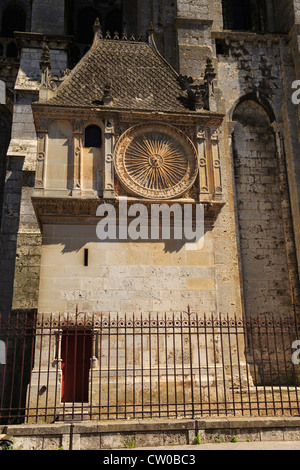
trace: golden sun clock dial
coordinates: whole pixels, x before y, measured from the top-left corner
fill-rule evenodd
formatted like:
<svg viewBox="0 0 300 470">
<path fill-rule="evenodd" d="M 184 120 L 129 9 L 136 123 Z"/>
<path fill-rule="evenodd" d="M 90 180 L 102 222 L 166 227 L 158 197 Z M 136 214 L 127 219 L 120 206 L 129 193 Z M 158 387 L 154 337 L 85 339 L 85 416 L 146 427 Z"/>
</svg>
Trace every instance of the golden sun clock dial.
<svg viewBox="0 0 300 470">
<path fill-rule="evenodd" d="M 116 147 L 115 154 L 115 167 L 120 180 L 130 193 L 151 199 L 169 199 L 180 196 L 191 187 L 197 177 L 197 156 L 195 147 L 190 140 L 179 129 L 163 124 L 142 124 L 127 130 L 121 137 Z"/>
</svg>

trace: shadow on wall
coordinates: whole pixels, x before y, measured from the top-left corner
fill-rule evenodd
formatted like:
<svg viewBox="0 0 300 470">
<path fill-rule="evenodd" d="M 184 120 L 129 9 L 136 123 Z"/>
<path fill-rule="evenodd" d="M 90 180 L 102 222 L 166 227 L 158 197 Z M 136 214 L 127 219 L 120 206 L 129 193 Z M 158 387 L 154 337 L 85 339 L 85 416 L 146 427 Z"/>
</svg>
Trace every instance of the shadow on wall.
<svg viewBox="0 0 300 470">
<path fill-rule="evenodd" d="M 17 245 L 17 235 L 19 226 L 20 214 L 21 196 L 23 177 L 22 167 L 24 162 L 18 158 L 10 158 L 7 170 L 8 177 L 5 184 L 3 202 L 3 211 L 1 231 L 0 258 L 0 272 L 4 274 L 1 279 L 0 311 L 4 318 L 10 313 L 12 305 L 13 290 L 15 269 Z"/>
</svg>

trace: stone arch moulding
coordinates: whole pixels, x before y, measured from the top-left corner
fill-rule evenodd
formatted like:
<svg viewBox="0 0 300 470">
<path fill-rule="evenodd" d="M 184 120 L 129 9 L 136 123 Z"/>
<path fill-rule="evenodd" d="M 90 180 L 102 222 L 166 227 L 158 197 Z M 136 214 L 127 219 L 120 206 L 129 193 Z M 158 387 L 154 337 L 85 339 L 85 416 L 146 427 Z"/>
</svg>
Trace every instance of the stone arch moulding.
<svg viewBox="0 0 300 470">
<path fill-rule="evenodd" d="M 7 1 L 3 6 L 1 10 L 1 15 L 0 19 L 1 23 L 1 37 L 14 37 L 13 32 L 16 31 L 26 31 L 30 29 L 30 7 L 27 2 L 17 1 Z"/>
<path fill-rule="evenodd" d="M 232 107 L 229 113 L 229 120 L 234 122 L 235 121 L 234 116 L 235 113 L 240 104 L 241 104 L 246 101 L 254 101 L 254 102 L 262 107 L 268 115 L 271 124 L 276 121 L 276 116 L 271 105 L 270 104 L 268 100 L 263 94 L 258 91 L 256 92 L 251 92 L 244 95 L 238 98 L 238 99 Z"/>
</svg>

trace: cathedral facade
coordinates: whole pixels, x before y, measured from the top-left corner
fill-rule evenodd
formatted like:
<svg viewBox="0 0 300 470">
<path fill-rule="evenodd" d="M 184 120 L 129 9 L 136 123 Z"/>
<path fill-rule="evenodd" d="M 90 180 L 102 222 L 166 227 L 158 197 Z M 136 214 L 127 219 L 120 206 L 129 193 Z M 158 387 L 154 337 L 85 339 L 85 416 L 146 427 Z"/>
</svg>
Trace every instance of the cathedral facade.
<svg viewBox="0 0 300 470">
<path fill-rule="evenodd" d="M 6 318 L 11 312 L 65 315 L 77 311 L 87 314 L 114 312 L 118 314 L 154 312 L 160 314 L 185 311 L 190 308 L 201 316 L 223 314 L 243 319 L 255 315 L 289 316 L 296 311 L 299 298 L 300 211 L 299 113 L 292 96 L 299 72 L 300 57 L 297 25 L 300 15 L 297 2 L 270 0 L 162 0 L 52 0 L 20 0 L 16 2 L 0 0 L 1 156 L 1 289 L 0 310 Z M 136 204 L 142 204 L 146 211 L 154 204 L 190 209 L 193 221 L 199 204 L 204 210 L 203 234 L 197 250 L 181 239 L 166 240 L 162 234 L 148 240 L 120 238 L 101 240 L 96 228 L 104 214 L 98 207 L 112 207 L 119 223 L 122 205 L 126 202 L 129 213 L 125 226 L 133 219 Z"/>
<path fill-rule="evenodd" d="M 77 305 L 81 311 L 158 311 L 181 310 L 189 304 L 197 311 L 247 314 L 271 312 L 277 314 L 290 311 L 293 300 L 292 291 L 298 292 L 299 242 L 299 213 L 298 108 L 291 101 L 292 87 L 298 74 L 297 6 L 291 1 L 285 6 L 275 1 L 224 2 L 194 1 L 161 2 L 125 1 L 86 1 L 24 2 L 1 2 L 1 77 L 2 83 L 1 126 L 1 273 L 1 311 L 5 314 L 12 310 L 70 311 Z M 82 237 L 80 230 L 74 230 L 74 249 L 67 228 L 54 217 L 46 217 L 48 204 L 57 205 L 63 220 L 81 220 L 79 205 L 96 207 L 98 202 L 109 200 L 117 201 L 120 195 L 141 201 L 145 194 L 123 184 L 114 151 L 124 132 L 143 124 L 158 132 L 159 123 L 185 135 L 197 155 L 197 180 L 169 198 L 162 184 L 158 200 L 184 200 L 205 203 L 205 242 L 202 252 L 186 253 L 185 248 L 174 242 L 169 247 L 129 243 L 105 247 L 105 257 L 94 238 L 94 227 Z M 89 60 L 87 55 L 94 39 L 94 24 L 97 17 L 104 47 L 98 58 Z M 98 125 L 99 143 L 85 143 L 86 133 Z M 147 54 L 141 45 L 151 42 L 155 56 L 147 62 Z M 89 250 L 90 267 L 84 266 L 84 250 Z M 80 67 L 75 79 L 72 71 Z M 104 104 L 105 93 L 111 96 Z"/>
</svg>

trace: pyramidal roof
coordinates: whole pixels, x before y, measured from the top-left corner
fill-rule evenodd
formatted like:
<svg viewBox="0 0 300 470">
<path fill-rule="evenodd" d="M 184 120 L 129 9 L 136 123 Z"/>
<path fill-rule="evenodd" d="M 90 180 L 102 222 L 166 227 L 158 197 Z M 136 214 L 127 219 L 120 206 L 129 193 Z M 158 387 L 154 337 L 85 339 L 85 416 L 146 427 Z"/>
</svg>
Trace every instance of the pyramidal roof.
<svg viewBox="0 0 300 470">
<path fill-rule="evenodd" d="M 93 45 L 58 88 L 54 96 L 48 101 L 47 105 L 67 107 L 92 108 L 104 106 L 103 99 L 105 88 L 109 86 L 109 92 L 112 102 L 109 107 L 112 109 L 169 112 L 177 113 L 190 112 L 193 108 L 186 90 L 183 90 L 178 81 L 178 75 L 175 71 L 158 52 L 154 43 L 125 40 L 103 39 L 98 30 L 95 34 Z"/>
</svg>

